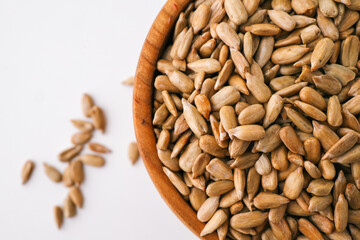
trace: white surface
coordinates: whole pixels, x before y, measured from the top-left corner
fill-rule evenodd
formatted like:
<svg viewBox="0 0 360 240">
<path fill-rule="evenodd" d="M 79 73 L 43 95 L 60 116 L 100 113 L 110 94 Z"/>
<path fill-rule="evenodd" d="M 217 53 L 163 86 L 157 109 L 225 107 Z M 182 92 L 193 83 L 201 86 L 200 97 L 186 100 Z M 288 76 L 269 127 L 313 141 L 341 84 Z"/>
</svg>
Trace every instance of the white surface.
<svg viewBox="0 0 360 240">
<path fill-rule="evenodd" d="M 176 239 L 197 239 L 177 218 L 160 198 L 141 161 L 133 168 L 127 159 L 127 147 L 129 142 L 135 139 L 133 129 L 131 108 L 132 100 L 132 88 L 122 86 L 121 81 L 134 74 L 142 44 L 150 26 L 165 0 L 150 1 L 146 0 L 129 1 L 121 0 L 64 0 L 60 1 L 38 0 L 0 0 L 0 107 L 1 111 L 0 128 L 1 163 L 0 170 L 0 240 L 45 239 L 89 240 Z M 108 118 L 108 128 L 105 135 L 96 134 L 94 141 L 105 144 L 113 150 L 113 154 L 106 156 L 107 164 L 102 170 L 86 166 L 86 179 L 82 188 L 85 198 L 84 208 L 72 219 L 66 219 L 62 231 L 57 231 L 53 218 L 53 206 L 61 203 L 68 192 L 63 185 L 50 182 L 44 174 L 41 163 L 45 161 L 61 169 L 66 166 L 57 160 L 57 153 L 70 145 L 70 136 L 76 131 L 68 121 L 73 118 L 83 118 L 80 109 L 80 98 L 84 92 L 91 94 L 99 106 L 103 107 Z M 24 187 L 20 183 L 20 171 L 23 164 L 27 159 L 33 159 L 37 165 L 30 181 Z"/>
</svg>

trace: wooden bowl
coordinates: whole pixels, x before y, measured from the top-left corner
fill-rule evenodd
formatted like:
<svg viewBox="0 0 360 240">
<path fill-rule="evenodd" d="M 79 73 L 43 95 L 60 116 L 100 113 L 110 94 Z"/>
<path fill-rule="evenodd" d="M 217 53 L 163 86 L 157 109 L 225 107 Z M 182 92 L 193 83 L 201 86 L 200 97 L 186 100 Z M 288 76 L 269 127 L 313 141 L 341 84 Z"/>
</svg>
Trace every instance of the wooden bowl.
<svg viewBox="0 0 360 240">
<path fill-rule="evenodd" d="M 137 142 L 143 161 L 152 180 L 157 189 L 164 200 L 170 208 L 183 223 L 194 233 L 200 238 L 200 237 L 200 233 L 205 225 L 198 220 L 195 212 L 192 208 L 182 197 L 163 172 L 162 168 L 163 166 L 159 159 L 157 154 L 156 143 L 152 122 L 153 96 L 153 91 L 154 75 L 156 67 L 156 63 L 163 49 L 168 42 L 168 37 L 172 32 L 173 26 L 179 15 L 185 8 L 191 0 L 168 0 L 156 18 L 149 32 L 142 49 L 136 71 L 133 98 L 133 117 Z M 201 238 L 208 240 L 218 240 L 216 233 L 214 233 Z"/>
</svg>

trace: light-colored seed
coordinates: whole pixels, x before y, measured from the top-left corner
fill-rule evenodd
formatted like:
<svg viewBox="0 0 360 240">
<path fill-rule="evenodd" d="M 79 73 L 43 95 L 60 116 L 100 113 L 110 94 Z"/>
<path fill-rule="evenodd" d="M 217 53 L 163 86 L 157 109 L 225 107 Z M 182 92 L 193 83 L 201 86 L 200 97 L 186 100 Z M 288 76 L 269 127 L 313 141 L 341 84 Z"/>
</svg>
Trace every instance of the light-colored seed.
<svg viewBox="0 0 360 240">
<path fill-rule="evenodd" d="M 103 111 L 100 107 L 96 106 L 93 106 L 91 110 L 91 115 L 93 122 L 95 128 L 99 130 L 103 133 L 105 132 L 106 125 L 106 121 L 105 116 Z"/>
<path fill-rule="evenodd" d="M 200 236 L 204 236 L 213 232 L 218 228 L 227 220 L 227 216 L 225 212 L 222 210 L 217 210 L 213 216 L 205 226 L 201 233 L 200 232 Z"/>
<path fill-rule="evenodd" d="M 282 219 L 284 216 L 286 212 L 287 206 L 287 204 L 284 204 L 276 208 L 271 208 L 269 212 L 269 221 L 275 223 L 279 223 Z"/>
<path fill-rule="evenodd" d="M 62 178 L 62 176 L 60 172 L 54 167 L 50 165 L 46 164 L 48 163 L 43 163 L 44 169 L 45 172 L 49 179 L 55 182 L 60 182 Z"/>
<path fill-rule="evenodd" d="M 319 214 L 318 214 L 311 216 L 310 219 L 318 229 L 327 234 L 329 234 L 333 232 L 334 228 L 334 223 L 326 217 L 323 216 Z"/>
<path fill-rule="evenodd" d="M 154 85 L 157 90 L 161 91 L 165 90 L 172 93 L 178 93 L 181 91 L 171 83 L 169 79 L 166 75 L 160 75 L 155 78 L 155 80 Z M 158 62 L 159 65 L 159 61 L 161 61 L 160 59 Z M 174 68 L 173 70 L 175 70 Z"/>
<path fill-rule="evenodd" d="M 186 120 L 186 121 L 190 128 L 194 133 L 196 135 L 199 137 L 204 134 L 208 131 L 207 125 L 205 120 L 203 117 L 196 108 L 187 101 L 184 99 L 182 99 L 183 106 L 184 112 L 184 116 Z"/>
<path fill-rule="evenodd" d="M 57 226 L 58 230 L 59 229 L 62 227 L 63 223 L 63 211 L 61 207 L 57 206 L 55 206 L 53 212 L 54 212 L 55 222 Z"/>
<path fill-rule="evenodd" d="M 287 107 L 283 108 L 286 110 L 287 116 L 294 124 L 297 127 L 302 131 L 307 133 L 311 133 L 313 129 L 311 124 L 309 120 L 307 119 L 301 114 L 295 110 L 291 108 Z"/>
<path fill-rule="evenodd" d="M 236 127 L 237 126 L 237 122 L 236 115 L 234 108 L 230 106 L 223 106 L 220 110 L 219 115 L 220 113 L 220 120 L 222 125 L 227 132 L 231 129 Z"/>
<path fill-rule="evenodd" d="M 240 39 L 233 28 L 228 24 L 224 22 L 222 22 L 216 26 L 216 31 L 219 37 L 225 44 L 231 48 L 233 48 L 239 50 L 240 48 Z"/>
<path fill-rule="evenodd" d="M 255 123 L 261 120 L 265 115 L 265 110 L 261 104 L 253 104 L 255 105 L 251 105 L 243 110 L 239 115 L 238 119 L 240 124 L 242 125 L 246 125 Z"/>
<path fill-rule="evenodd" d="M 138 148 L 136 142 L 131 142 L 128 147 L 128 156 L 132 164 L 135 164 L 138 160 L 140 156 Z"/>
<path fill-rule="evenodd" d="M 180 169 L 179 165 L 179 161 L 177 157 L 171 157 L 172 154 L 170 150 L 162 150 L 158 149 L 157 154 L 158 152 L 158 156 L 163 165 L 170 169 L 170 170 L 175 171 L 179 171 Z"/>
<path fill-rule="evenodd" d="M 181 91 L 187 93 L 191 93 L 194 89 L 194 84 L 192 80 L 185 74 L 179 71 L 175 70 L 173 71 L 167 72 L 167 75 L 171 83 L 177 88 Z"/>
<path fill-rule="evenodd" d="M 193 28 L 189 28 L 183 38 L 179 46 L 178 45 L 177 53 L 177 57 L 182 60 L 187 56 L 190 49 L 191 44 L 193 39 L 194 34 L 193 32 Z"/>
<path fill-rule="evenodd" d="M 76 212 L 76 208 L 74 204 L 69 196 L 68 195 L 65 199 L 63 204 L 65 205 L 63 207 L 64 217 L 69 218 L 73 217 L 75 216 L 77 211 Z"/>
<path fill-rule="evenodd" d="M 282 97 L 287 97 L 292 96 L 298 92 L 304 87 L 309 84 L 306 82 L 299 82 L 301 83 L 296 83 L 288 87 L 286 87 L 280 90 L 275 93 L 276 94 Z"/>
<path fill-rule="evenodd" d="M 275 208 L 279 207 L 284 204 L 287 204 L 290 200 L 285 197 L 282 196 L 274 193 L 266 192 L 260 192 L 254 199 L 254 205 L 259 209 L 268 209 Z"/>
<path fill-rule="evenodd" d="M 214 89 L 217 90 L 218 90 L 227 82 L 231 75 L 233 71 L 234 67 L 233 61 L 229 59 L 224 64 L 220 72 L 219 73 Z"/>
<path fill-rule="evenodd" d="M 196 34 L 204 28 L 208 23 L 210 19 L 211 13 L 211 9 L 208 5 L 204 4 L 201 4 L 194 12 L 191 21 L 191 25 L 193 26 L 194 30 L 194 34 Z"/>
<path fill-rule="evenodd" d="M 228 192 L 234 188 L 234 183 L 233 181 L 225 180 L 218 180 L 220 181 L 213 182 L 209 184 L 206 188 L 206 194 L 210 197 L 219 196 L 223 194 Z"/>
<path fill-rule="evenodd" d="M 263 175 L 267 175 L 271 173 L 272 167 L 270 161 L 266 155 L 264 154 L 262 154 L 260 158 L 256 161 L 255 166 L 255 170 L 256 168 L 257 173 L 263 176 Z"/>
<path fill-rule="evenodd" d="M 271 91 L 269 87 L 259 78 L 258 77 L 247 72 L 245 74 L 247 82 L 247 86 L 250 91 L 257 100 L 258 101 L 262 103 L 264 103 L 268 101 L 271 96 Z"/>
<path fill-rule="evenodd" d="M 79 120 L 71 120 L 71 121 L 74 126 L 75 127 L 82 131 L 86 132 L 90 132 L 93 131 L 94 127 L 92 123 L 87 121 Z"/>
<path fill-rule="evenodd" d="M 22 184 L 25 184 L 30 178 L 32 174 L 33 170 L 35 166 L 34 162 L 30 160 L 29 160 L 27 161 L 26 161 L 22 168 L 21 176 L 22 182 Z"/>
<path fill-rule="evenodd" d="M 98 167 L 102 167 L 105 163 L 105 161 L 103 157 L 95 155 L 90 154 L 86 154 L 78 157 L 78 159 L 84 163 L 85 164 L 91 166 Z"/>
<path fill-rule="evenodd" d="M 221 109 L 221 107 L 222 107 L 226 105 L 232 105 L 239 101 L 240 99 L 240 94 L 234 87 L 230 86 L 226 86 L 213 95 L 210 99 L 211 105 L 213 111 L 217 111 Z"/>
<path fill-rule="evenodd" d="M 319 169 L 317 168 L 315 164 L 309 161 L 305 161 L 304 163 L 304 167 L 308 173 L 312 178 L 316 179 L 321 177 L 321 173 Z"/>
<path fill-rule="evenodd" d="M 338 127 L 343 124 L 343 119 L 341 111 L 341 105 L 337 97 L 338 96 L 333 96 L 329 98 L 328 103 L 327 114 L 327 118 L 328 122 L 331 126 Z"/>
<path fill-rule="evenodd" d="M 357 61 L 358 61 L 359 51 L 359 40 L 358 36 L 354 35 L 350 35 L 352 36 L 348 36 L 342 43 L 341 48 L 341 64 L 347 67 L 356 67 Z"/>
<path fill-rule="evenodd" d="M 344 66 L 337 64 L 327 64 L 329 65 L 325 65 L 323 68 L 326 74 L 327 75 L 331 76 L 337 79 L 342 85 L 343 86 L 347 85 L 351 80 L 355 79 L 356 74 L 352 71 Z"/>
<path fill-rule="evenodd" d="M 233 62 L 236 69 L 239 73 L 242 78 L 246 78 L 245 73 L 248 72 L 250 67 L 248 62 L 244 55 L 239 51 L 235 49 L 231 48 L 230 51 L 231 58 Z"/>
<path fill-rule="evenodd" d="M 221 64 L 215 59 L 210 58 L 206 58 L 204 59 L 200 59 L 198 60 L 187 64 L 187 67 L 195 72 L 201 72 L 210 73 L 208 74 L 219 72 L 221 69 Z M 189 90 L 190 88 L 190 82 L 188 82 L 189 86 Z M 184 76 L 188 76 L 186 75 L 184 74 Z M 173 84 L 176 86 L 174 82 Z M 190 81 L 192 81 L 191 78 Z M 180 89 L 178 86 L 177 87 Z"/>
<path fill-rule="evenodd" d="M 292 46 L 288 46 L 280 48 L 279 48 L 273 52 L 271 59 L 274 64 L 284 65 L 296 62 L 297 61 L 303 57 L 310 49 L 302 45 L 290 45 Z"/>
<path fill-rule="evenodd" d="M 228 165 L 219 159 L 215 158 L 216 159 L 212 159 L 208 165 L 206 166 L 206 170 L 212 175 L 218 179 L 232 180 L 233 178 L 233 176 L 232 171 Z"/>
<path fill-rule="evenodd" d="M 91 96 L 87 94 L 83 94 L 82 101 L 82 110 L 83 114 L 87 117 L 91 117 L 91 110 L 94 105 L 94 102 Z"/>
<path fill-rule="evenodd" d="M 83 204 L 84 200 L 83 195 L 79 187 L 75 186 L 71 186 L 69 192 L 69 196 L 71 200 L 76 206 L 76 207 L 81 208 L 83 207 Z"/>
<path fill-rule="evenodd" d="M 340 139 L 326 152 L 322 158 L 323 159 L 328 159 L 330 160 L 336 157 L 338 157 L 340 156 L 352 148 L 356 143 L 358 139 L 358 137 L 355 133 L 351 132 L 349 133 L 348 133 Z"/>
<path fill-rule="evenodd" d="M 318 122 L 314 121 L 313 122 L 313 127 L 314 129 L 313 134 L 321 143 L 322 147 L 326 150 L 328 150 L 340 139 L 335 132 L 333 132 L 330 128 L 325 125 L 319 124 Z"/>
<path fill-rule="evenodd" d="M 270 59 L 272 55 L 275 41 L 274 38 L 275 37 L 269 36 L 265 37 L 262 37 L 261 41 L 260 41 L 258 49 L 255 55 L 254 59 L 260 66 L 261 67 L 265 66 L 265 65 Z"/>
<path fill-rule="evenodd" d="M 219 204 L 219 196 L 213 196 L 215 197 L 210 197 L 205 200 L 201 206 L 197 213 L 197 217 L 199 221 L 204 222 L 205 222 L 209 221 L 214 214 L 218 208 Z"/>
<path fill-rule="evenodd" d="M 186 172 L 191 172 L 193 165 L 195 161 L 202 151 L 199 145 L 199 141 L 197 140 L 188 145 L 182 154 L 179 158 L 179 165 L 182 170 Z"/>
<path fill-rule="evenodd" d="M 310 25 L 302 30 L 300 36 L 301 39 L 303 44 L 307 44 L 315 40 L 319 37 L 320 31 L 319 27 L 315 25 Z M 310 62 L 311 60 L 311 55 L 310 57 Z"/>
<path fill-rule="evenodd" d="M 253 212 L 241 213 L 234 215 L 230 220 L 230 226 L 236 229 L 240 229 L 242 228 L 244 229 L 249 228 L 256 227 L 260 225 L 266 221 L 268 217 L 268 213 L 267 212 L 255 211 L 251 211 Z"/>
<path fill-rule="evenodd" d="M 295 20 L 286 12 L 281 10 L 268 10 L 267 12 L 270 18 L 277 26 L 286 31 L 291 31 L 295 28 L 296 24 Z"/>
<path fill-rule="evenodd" d="M 245 191 L 246 181 L 245 171 L 239 168 L 235 168 L 234 171 L 234 182 L 235 190 L 239 200 L 243 199 L 244 195 L 245 195 Z"/>
<path fill-rule="evenodd" d="M 228 131 L 229 135 L 231 138 L 235 137 L 241 140 L 248 141 L 254 141 L 262 139 L 265 135 L 265 131 L 263 127 L 259 125 L 242 125 L 244 126 L 239 126 Z"/>
<path fill-rule="evenodd" d="M 342 155 L 338 157 L 333 158 L 331 161 L 331 162 L 338 163 L 342 163 L 342 164 L 358 162 L 359 161 L 360 153 L 360 145 L 355 145 L 354 147 L 347 152 Z"/>
<path fill-rule="evenodd" d="M 270 226 L 274 235 L 277 239 L 291 239 L 291 231 L 287 222 L 285 218 L 282 218 L 279 222 L 275 223 L 270 221 Z"/>
<path fill-rule="evenodd" d="M 204 203 L 207 198 L 205 192 L 197 188 L 193 187 L 192 189 L 191 187 L 191 191 L 189 195 L 189 200 L 191 204 L 195 211 L 198 211 L 203 203 Z"/>
<path fill-rule="evenodd" d="M 271 171 L 269 174 L 265 175 L 263 175 L 261 179 L 262 183 L 263 190 L 264 189 L 271 191 L 274 191 L 278 186 L 278 176 L 277 169 L 276 171 L 273 167 Z"/>
</svg>

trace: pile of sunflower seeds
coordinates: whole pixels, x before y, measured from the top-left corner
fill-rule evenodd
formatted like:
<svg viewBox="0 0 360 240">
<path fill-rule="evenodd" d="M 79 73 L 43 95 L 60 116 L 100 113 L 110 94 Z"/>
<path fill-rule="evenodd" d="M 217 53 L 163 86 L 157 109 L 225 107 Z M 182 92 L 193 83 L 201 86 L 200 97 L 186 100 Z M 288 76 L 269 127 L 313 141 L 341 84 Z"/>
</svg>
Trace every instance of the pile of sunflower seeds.
<svg viewBox="0 0 360 240">
<path fill-rule="evenodd" d="M 178 17 L 171 40 L 157 64 L 158 73 L 154 82 L 153 122 L 159 159 L 164 164 L 163 171 L 182 196 L 197 213 L 198 220 L 206 224 L 200 236 L 217 232 L 219 239 L 330 239 L 360 239 L 360 126 L 358 118 L 360 114 L 359 42 L 360 28 L 359 14 L 360 0 L 195 0 Z"/>
<path fill-rule="evenodd" d="M 63 203 L 63 207 L 57 206 L 54 207 L 54 215 L 56 224 L 59 229 L 63 226 L 64 217 L 69 218 L 74 217 L 77 212 L 77 208 L 83 208 L 84 197 L 80 189 L 80 187 L 85 178 L 84 168 L 83 164 L 90 166 L 97 167 L 101 167 L 105 164 L 105 160 L 102 156 L 93 154 L 81 154 L 82 150 L 87 146 L 93 153 L 104 154 L 111 152 L 111 150 L 101 144 L 93 142 L 89 142 L 93 135 L 94 130 L 99 130 L 103 133 L 105 132 L 106 124 L 106 120 L 103 111 L 99 106 L 95 105 L 92 97 L 84 93 L 82 100 L 82 109 L 84 116 L 92 119 L 93 122 L 81 120 L 71 120 L 73 126 L 80 131 L 76 133 L 70 138 L 73 146 L 61 152 L 57 157 L 60 161 L 68 164 L 63 173 L 54 167 L 46 163 L 43 163 L 45 173 L 49 179 L 56 183 L 62 182 L 65 186 L 69 188 L 69 192 Z M 23 184 L 25 184 L 29 179 L 34 168 L 34 162 L 30 160 L 24 164 L 21 175 Z"/>
</svg>

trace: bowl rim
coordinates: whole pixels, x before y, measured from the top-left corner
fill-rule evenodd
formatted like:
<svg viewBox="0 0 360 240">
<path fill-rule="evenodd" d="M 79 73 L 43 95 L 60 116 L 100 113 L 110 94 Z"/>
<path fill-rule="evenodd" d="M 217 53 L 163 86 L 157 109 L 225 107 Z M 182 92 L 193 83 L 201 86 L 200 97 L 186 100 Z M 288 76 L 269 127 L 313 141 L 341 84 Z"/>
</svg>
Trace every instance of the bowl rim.
<svg viewBox="0 0 360 240">
<path fill-rule="evenodd" d="M 196 235 L 201 239 L 208 240 L 218 240 L 217 234 L 213 233 L 203 237 L 199 236 L 205 224 L 199 221 L 195 212 L 190 205 L 185 201 L 181 195 L 172 184 L 162 170 L 163 165 L 160 161 L 157 154 L 155 136 L 152 123 L 153 94 L 153 86 L 156 63 L 167 41 L 173 27 L 179 15 L 192 0 L 168 0 L 160 11 L 152 25 L 143 45 L 140 55 L 136 71 L 134 88 L 133 93 L 133 117 L 135 132 L 139 150 L 145 166 L 154 184 L 161 196 L 168 206 L 183 223 Z"/>
</svg>

